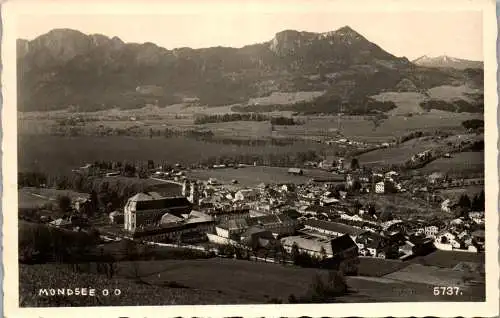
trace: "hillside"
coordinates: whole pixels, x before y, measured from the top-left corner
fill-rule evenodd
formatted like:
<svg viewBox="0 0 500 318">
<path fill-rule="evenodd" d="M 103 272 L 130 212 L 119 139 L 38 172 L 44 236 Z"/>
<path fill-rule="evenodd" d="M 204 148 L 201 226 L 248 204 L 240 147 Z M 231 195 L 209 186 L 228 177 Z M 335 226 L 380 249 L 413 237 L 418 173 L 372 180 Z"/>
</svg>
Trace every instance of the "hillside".
<svg viewBox="0 0 500 318">
<path fill-rule="evenodd" d="M 278 33 L 269 41 L 240 48 L 216 47 L 200 49 L 183 48 L 168 50 L 151 43 L 125 43 L 118 38 L 95 34 L 89 35 L 71 29 L 55 29 L 30 41 L 19 39 L 17 43 L 18 57 L 18 110 L 23 111 L 42 111 L 64 109 L 72 106 L 79 111 L 91 111 L 118 107 L 123 109 L 138 108 L 148 104 L 163 106 L 190 100 L 197 100 L 200 104 L 210 106 L 248 103 L 251 98 L 265 97 L 277 92 L 325 92 L 322 96 L 298 106 L 298 111 L 321 112 L 338 112 L 340 103 L 346 104 L 342 112 L 369 113 L 375 110 L 387 111 L 395 107 L 392 103 L 382 104 L 368 97 L 384 91 L 399 90 L 403 80 L 411 82 L 412 90 L 424 90 L 443 85 L 465 85 L 482 88 L 482 72 L 467 70 L 428 68 L 412 64 L 405 58 L 395 57 L 347 26 L 334 31 L 323 33 L 315 33 L 286 30 Z"/>
<path fill-rule="evenodd" d="M 461 69 L 461 70 L 469 68 L 479 69 L 483 69 L 483 62 L 479 61 L 474 61 L 462 59 L 451 57 L 444 55 L 436 57 L 429 57 L 425 55 L 418 58 L 411 62 L 417 65 L 427 67 L 450 68 Z"/>
</svg>

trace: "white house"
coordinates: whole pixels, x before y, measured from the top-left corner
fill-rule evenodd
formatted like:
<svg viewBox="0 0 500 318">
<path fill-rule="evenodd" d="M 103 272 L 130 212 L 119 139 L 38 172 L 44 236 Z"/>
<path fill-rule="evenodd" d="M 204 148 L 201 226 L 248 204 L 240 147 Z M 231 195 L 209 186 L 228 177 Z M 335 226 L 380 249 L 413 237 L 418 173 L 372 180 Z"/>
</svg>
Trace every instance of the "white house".
<svg viewBox="0 0 500 318">
<path fill-rule="evenodd" d="M 392 179 L 393 177 L 397 177 L 399 174 L 395 171 L 390 171 L 386 173 L 385 172 L 385 177 L 388 178 Z"/>
<path fill-rule="evenodd" d="M 450 209 L 451 201 L 448 199 L 444 200 L 441 204 L 441 209 L 443 212 L 447 212 L 447 213 L 451 212 L 451 207 Z"/>
<path fill-rule="evenodd" d="M 376 183 L 375 188 L 375 193 L 382 194 L 385 192 L 385 184 L 382 180 L 381 182 Z"/>
<path fill-rule="evenodd" d="M 469 214 L 469 218 L 474 222 L 477 224 L 484 224 L 484 212 L 470 212 Z"/>
<path fill-rule="evenodd" d="M 456 236 L 453 234 L 447 231 L 437 234 L 434 243 L 435 247 L 441 250 L 452 250 L 456 248 L 460 248 L 460 243 L 456 240 Z"/>
<path fill-rule="evenodd" d="M 339 202 L 339 200 L 335 198 L 331 197 L 323 197 L 322 199 L 321 197 L 320 205 L 323 206 L 329 206 Z"/>
<path fill-rule="evenodd" d="M 439 232 L 439 228 L 436 226 L 427 226 L 424 228 L 424 232 L 426 236 L 435 237 L 438 233 Z"/>
<path fill-rule="evenodd" d="M 249 227 L 245 219 L 233 219 L 222 223 L 216 226 L 215 230 L 217 235 L 224 238 L 229 238 L 233 236 L 234 235 L 238 235 L 244 232 Z"/>
<path fill-rule="evenodd" d="M 235 195 L 234 200 L 237 201 L 241 201 L 245 200 L 252 201 L 257 200 L 259 196 L 259 192 L 257 190 L 253 189 L 241 189 L 243 190 L 239 190 Z"/>
</svg>

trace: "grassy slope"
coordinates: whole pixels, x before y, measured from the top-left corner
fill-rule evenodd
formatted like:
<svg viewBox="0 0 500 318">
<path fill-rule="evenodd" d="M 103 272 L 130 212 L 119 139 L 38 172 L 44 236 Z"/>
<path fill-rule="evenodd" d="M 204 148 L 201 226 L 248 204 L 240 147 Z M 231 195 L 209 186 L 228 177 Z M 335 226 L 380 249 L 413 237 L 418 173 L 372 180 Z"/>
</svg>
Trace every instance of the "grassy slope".
<svg viewBox="0 0 500 318">
<path fill-rule="evenodd" d="M 255 186 L 263 182 L 266 183 L 286 183 L 290 182 L 299 184 L 300 183 L 305 183 L 312 178 L 328 178 L 332 177 L 332 174 L 321 170 L 316 170 L 304 169 L 304 175 L 300 176 L 290 175 L 287 168 L 258 166 L 256 167 L 247 167 L 236 169 L 229 168 L 225 169 L 209 170 L 193 170 L 188 173 L 189 176 L 204 180 L 208 180 L 210 178 L 215 178 L 219 181 L 225 183 L 229 183 L 234 179 L 238 181 L 241 186 Z"/>
<path fill-rule="evenodd" d="M 424 172 L 445 171 L 450 172 L 459 171 L 463 171 L 480 172 L 484 171 L 484 152 L 465 152 L 461 153 L 452 154 L 452 158 L 440 158 L 430 163 L 421 169 L 420 170 Z"/>
<path fill-rule="evenodd" d="M 58 283 L 64 286 L 79 286 L 83 283 L 96 288 L 121 288 L 122 296 L 115 298 L 107 298 L 103 300 L 111 305 L 207 304 L 266 303 L 269 299 L 276 298 L 286 302 L 290 294 L 301 295 L 306 291 L 315 274 L 326 275 L 326 272 L 315 269 L 305 269 L 278 265 L 226 259 L 210 259 L 208 260 L 182 260 L 127 262 L 119 263 L 118 277 L 108 280 L 103 277 L 90 274 L 74 274 L 54 265 L 22 265 L 20 272 L 20 291 L 24 299 L 28 299 L 28 305 L 34 305 L 35 301 L 43 301 L 31 295 L 39 288 L 53 286 Z M 338 299 L 339 302 L 419 301 L 438 301 L 446 299 L 433 297 L 431 285 L 408 282 L 402 282 L 386 278 L 366 277 L 347 277 L 352 293 Z M 145 283 L 138 284 L 126 277 L 135 277 L 137 271 Z M 171 288 L 174 283 L 184 288 Z M 54 279 L 53 272 L 57 271 L 57 279 Z M 470 298 L 463 298 L 455 300 L 464 300 Z"/>
</svg>

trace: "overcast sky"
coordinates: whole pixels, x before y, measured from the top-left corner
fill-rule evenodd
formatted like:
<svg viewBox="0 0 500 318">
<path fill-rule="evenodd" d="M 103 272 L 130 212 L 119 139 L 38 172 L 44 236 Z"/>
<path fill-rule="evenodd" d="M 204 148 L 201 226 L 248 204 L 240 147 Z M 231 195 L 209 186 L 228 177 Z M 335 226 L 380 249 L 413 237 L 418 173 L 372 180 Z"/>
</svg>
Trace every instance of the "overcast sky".
<svg viewBox="0 0 500 318">
<path fill-rule="evenodd" d="M 387 51 L 397 56 L 406 56 L 411 60 L 423 55 L 434 56 L 444 55 L 475 60 L 483 60 L 482 31 L 482 13 L 478 11 L 450 11 L 432 12 L 418 11 L 396 12 L 338 12 L 315 10 L 307 12 L 263 12 L 239 8 L 229 13 L 222 10 L 213 10 L 205 13 L 195 12 L 162 13 L 154 15 L 92 14 L 68 14 L 50 15 L 35 12 L 17 17 L 17 38 L 32 39 L 55 28 L 68 28 L 75 29 L 87 34 L 98 33 L 108 36 L 117 36 L 126 42 L 151 42 L 168 49 L 183 47 L 197 48 L 215 46 L 226 46 L 237 47 L 270 40 L 277 32 L 287 29 L 315 32 L 323 32 L 335 30 L 343 26 L 348 25 Z"/>
</svg>

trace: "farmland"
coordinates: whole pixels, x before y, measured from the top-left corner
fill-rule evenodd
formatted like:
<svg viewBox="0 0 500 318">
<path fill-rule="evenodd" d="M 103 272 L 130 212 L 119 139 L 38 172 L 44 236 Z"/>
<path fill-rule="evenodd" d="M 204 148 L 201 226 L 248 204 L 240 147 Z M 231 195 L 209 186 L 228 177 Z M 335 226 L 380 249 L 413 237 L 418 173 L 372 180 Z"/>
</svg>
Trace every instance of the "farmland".
<svg viewBox="0 0 500 318">
<path fill-rule="evenodd" d="M 474 139 L 477 136 L 469 134 L 463 134 L 461 135 L 453 135 L 444 139 L 440 139 L 433 137 L 424 137 L 407 141 L 394 147 L 380 149 L 363 154 L 358 158 L 362 163 L 369 166 L 383 164 L 401 164 L 410 159 L 411 156 L 424 151 L 446 146 L 449 144 L 454 144 L 462 140 Z M 451 158 L 439 158 L 427 165 L 424 171 L 428 172 L 437 171 L 447 171 L 460 170 L 481 171 L 484 166 L 484 157 L 483 152 L 463 152 L 453 154 Z"/>
<path fill-rule="evenodd" d="M 89 119 L 82 128 L 95 131 L 99 126 L 115 128 L 125 128 L 133 126 L 143 129 L 162 129 L 166 127 L 180 129 L 190 129 L 195 128 L 194 119 L 197 115 L 216 114 L 227 114 L 232 113 L 230 106 L 210 107 L 192 106 L 179 104 L 164 107 L 148 106 L 139 109 L 125 110 L 116 109 L 89 113 L 71 113 L 63 111 L 40 113 L 19 113 L 18 125 L 20 134 L 33 134 L 48 133 L 51 126 L 57 125 L 56 121 L 66 118 L 77 117 L 84 119 Z M 461 122 L 467 119 L 476 118 L 481 118 L 481 114 L 458 113 L 460 114 L 449 113 L 432 110 L 421 114 L 415 114 L 410 117 L 399 114 L 392 114 L 376 128 L 369 116 L 342 116 L 341 123 L 342 133 L 345 137 L 370 141 L 378 141 L 397 136 L 412 130 L 453 129 L 460 128 Z M 216 136 L 220 133 L 224 136 L 236 128 L 240 137 L 255 138 L 256 129 L 259 136 L 265 137 L 278 136 L 290 137 L 319 136 L 328 136 L 333 137 L 337 136 L 338 119 L 336 115 L 316 115 L 312 116 L 296 116 L 297 119 L 304 121 L 304 125 L 296 127 L 277 127 L 275 132 L 271 131 L 269 122 L 258 123 L 221 123 L 209 125 L 205 127 L 213 129 Z M 391 98 L 396 99 L 402 103 L 412 103 L 413 95 L 406 96 L 401 93 L 384 93 L 381 98 Z M 276 112 L 268 115 L 292 116 L 290 112 Z"/>
<path fill-rule="evenodd" d="M 420 170 L 424 172 L 428 172 L 439 171 L 451 173 L 452 172 L 484 172 L 484 152 L 464 152 L 453 154 L 451 158 L 440 158 L 430 163 L 421 169 Z"/>
<path fill-rule="evenodd" d="M 467 273 L 450 269 L 441 268 L 430 266 L 425 266 L 417 264 L 412 264 L 405 268 L 385 276 L 385 278 L 393 279 L 403 281 L 415 282 L 420 283 L 437 286 L 450 286 L 465 287 L 465 277 Z"/>
<path fill-rule="evenodd" d="M 250 98 L 248 102 L 249 105 L 288 105 L 300 102 L 306 101 L 310 101 L 317 97 L 321 96 L 326 92 L 322 91 L 313 91 L 309 92 L 303 91 L 296 92 L 272 92 L 269 96 L 256 98 Z"/>
<path fill-rule="evenodd" d="M 19 209 L 32 209 L 39 208 L 51 202 L 51 200 L 47 198 L 40 197 L 28 192 L 23 189 L 21 189 L 18 193 L 18 205 Z"/>
<path fill-rule="evenodd" d="M 434 87 L 427 91 L 427 96 L 422 93 L 416 92 L 385 92 L 372 96 L 375 100 L 382 101 L 393 101 L 397 107 L 388 113 L 394 115 L 399 115 L 413 113 L 424 113 L 425 111 L 419 104 L 428 98 L 450 102 L 458 100 L 464 100 L 469 102 L 473 102 L 469 94 L 478 94 L 478 90 L 465 85 L 457 86 L 444 85 L 440 86 Z M 446 112 L 441 114 L 445 116 L 450 116 Z M 432 112 L 436 114 L 441 112 L 433 110 Z"/>
<path fill-rule="evenodd" d="M 485 254 L 467 253 L 465 252 L 447 251 L 438 250 L 430 254 L 423 256 L 416 257 L 408 261 L 410 263 L 439 267 L 444 268 L 452 268 L 456 266 L 462 262 L 480 264 L 484 264 L 485 260 Z"/>
<path fill-rule="evenodd" d="M 441 215 L 442 218 L 442 212 L 425 200 L 420 198 L 414 198 L 410 195 L 406 193 L 396 193 L 398 194 L 376 195 L 364 195 L 356 198 L 359 202 L 364 203 L 374 202 L 377 211 L 383 211 L 387 210 L 392 211 L 397 218 L 405 219 L 413 217 L 431 218 L 437 214 Z"/>
<path fill-rule="evenodd" d="M 311 170 L 305 169 L 303 175 L 290 175 L 287 168 L 273 167 L 258 166 L 254 167 L 247 167 L 236 169 L 226 168 L 228 169 L 204 170 L 193 170 L 188 173 L 190 177 L 203 180 L 207 180 L 210 178 L 215 178 L 220 182 L 229 184 L 233 180 L 237 180 L 240 185 L 245 186 L 255 186 L 262 182 L 267 183 L 298 183 L 296 184 L 305 183 L 312 178 L 333 178 L 332 174 L 325 171 L 317 170 Z"/>
<path fill-rule="evenodd" d="M 123 292 L 119 297 L 100 300 L 113 305 L 125 304 L 130 305 L 132 299 L 134 305 L 189 304 L 239 304 L 266 303 L 274 299 L 286 303 L 290 294 L 298 295 L 304 294 L 316 274 L 325 277 L 327 272 L 319 269 L 308 269 L 262 263 L 217 258 L 213 259 L 118 262 L 117 277 L 110 282 L 104 277 L 93 274 L 77 274 L 94 288 L 118 288 Z M 407 301 L 435 301 L 444 300 L 432 295 L 432 285 L 389 279 L 390 275 L 383 278 L 376 278 L 360 276 L 347 278 L 350 293 L 337 299 L 338 302 L 350 302 L 401 301 L 402 297 Z M 55 287 L 71 281 L 74 274 L 66 269 L 64 265 L 44 264 L 46 265 L 20 265 L 21 300 L 36 306 L 35 302 L 43 302 L 42 298 L 37 300 L 32 293 L 40 288 Z M 141 283 L 135 283 L 136 277 L 140 277 Z M 404 295 L 400 294 L 405 290 L 412 292 Z M 56 281 L 53 275 L 54 271 L 58 272 Z M 472 300 L 469 295 L 460 298 Z M 77 287 L 70 283 L 67 287 Z"/>
</svg>

